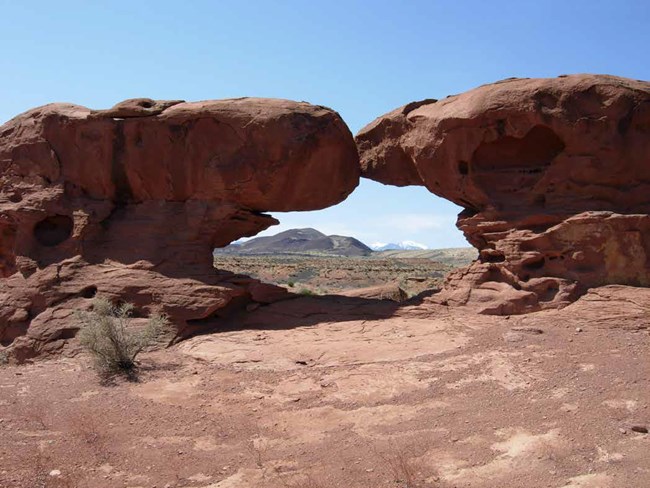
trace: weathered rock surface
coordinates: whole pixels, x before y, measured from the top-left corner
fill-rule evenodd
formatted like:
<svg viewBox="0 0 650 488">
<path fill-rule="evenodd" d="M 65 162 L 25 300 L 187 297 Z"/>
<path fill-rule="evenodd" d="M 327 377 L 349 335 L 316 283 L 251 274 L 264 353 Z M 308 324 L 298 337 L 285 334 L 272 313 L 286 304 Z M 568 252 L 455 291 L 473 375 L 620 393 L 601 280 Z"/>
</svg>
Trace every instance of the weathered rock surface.
<svg viewBox="0 0 650 488">
<path fill-rule="evenodd" d="M 650 83 L 610 76 L 592 75 L 574 75 L 548 79 L 509 79 L 441 100 L 414 102 L 380 117 L 359 132 L 357 139 L 364 176 L 384 183 L 396 185 L 421 185 L 465 208 L 459 216 L 457 225 L 480 252 L 479 261 L 449 277 L 444 291 L 436 299 L 448 303 L 475 303 L 483 313 L 508 314 L 565 306 L 591 287 L 614 284 L 650 287 Z"/>
<path fill-rule="evenodd" d="M 617 285 L 608 285 L 606 286 L 589 289 L 587 293 L 568 306 L 558 311 L 544 311 L 539 314 L 528 314 L 518 318 L 522 326 L 543 323 L 547 316 L 550 324 L 565 325 L 570 323 L 573 330 L 587 330 L 595 328 L 604 329 L 621 329 L 635 331 L 650 329 L 650 290 L 646 288 Z"/>
<path fill-rule="evenodd" d="M 345 199 L 358 183 L 360 169 L 353 137 L 338 114 L 324 107 L 283 100 L 247 98 L 190 103 L 144 99 L 128 100 L 102 112 L 71 104 L 52 104 L 29 111 L 0 126 L 0 344 L 25 357 L 56 348 L 77 331 L 71 310 L 84 306 L 96 292 L 136 303 L 138 312 L 145 314 L 158 303 L 181 330 L 189 324 L 254 302 L 268 302 L 287 296 L 284 291 L 249 278 L 213 269 L 212 250 L 245 236 L 251 236 L 278 222 L 263 211 L 312 210 L 331 206 Z"/>
<path fill-rule="evenodd" d="M 406 301 L 408 297 L 407 293 L 399 286 L 399 283 L 388 283 L 383 285 L 347 290 L 337 293 L 342 296 L 355 297 L 382 300 L 389 300 L 400 303 Z"/>
</svg>

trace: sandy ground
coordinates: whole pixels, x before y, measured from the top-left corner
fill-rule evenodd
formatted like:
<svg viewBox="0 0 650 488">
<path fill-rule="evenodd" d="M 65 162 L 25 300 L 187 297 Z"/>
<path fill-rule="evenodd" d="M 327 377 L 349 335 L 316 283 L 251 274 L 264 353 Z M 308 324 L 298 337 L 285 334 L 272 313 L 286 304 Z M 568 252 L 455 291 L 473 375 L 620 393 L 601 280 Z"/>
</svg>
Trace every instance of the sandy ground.
<svg viewBox="0 0 650 488">
<path fill-rule="evenodd" d="M 83 355 L 20 366 L 0 366 L 0 487 L 73 487 L 328 488 L 332 487 L 629 488 L 650 487 L 650 435 L 641 432 L 650 425 L 650 376 L 648 320 L 644 320 L 645 303 L 618 307 L 617 317 L 607 320 L 613 301 L 590 298 L 563 311 L 508 317 L 475 316 L 467 311 L 423 304 L 399 308 L 367 300 L 337 302 L 327 298 L 306 297 L 262 309 L 224 332 L 196 337 L 166 350 L 143 354 L 140 382 L 119 381 L 104 387 Z"/>
</svg>

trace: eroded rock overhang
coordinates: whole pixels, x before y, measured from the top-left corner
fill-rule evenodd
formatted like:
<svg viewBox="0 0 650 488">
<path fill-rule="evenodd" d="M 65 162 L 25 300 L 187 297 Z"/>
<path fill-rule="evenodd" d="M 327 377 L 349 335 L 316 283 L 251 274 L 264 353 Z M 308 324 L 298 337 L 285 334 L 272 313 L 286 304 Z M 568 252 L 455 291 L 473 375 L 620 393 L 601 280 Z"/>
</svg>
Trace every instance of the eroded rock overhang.
<svg viewBox="0 0 650 488">
<path fill-rule="evenodd" d="M 510 314 L 564 306 L 592 287 L 613 283 L 650 287 L 650 83 L 605 75 L 572 75 L 549 79 L 509 79 L 440 100 L 428 100 L 411 103 L 379 118 L 361 130 L 356 137 L 364 176 L 391 185 L 423 185 L 432 192 L 465 208 L 458 218 L 458 225 L 470 243 L 480 250 L 480 259 L 467 269 L 451 274 L 443 292 L 434 299 L 449 304 L 475 304 L 483 313 Z"/>
<path fill-rule="evenodd" d="M 314 210 L 334 205 L 345 199 L 359 183 L 360 168 L 353 136 L 338 114 L 325 107 L 287 100 L 246 98 L 188 103 L 145 99 L 127 100 L 108 110 L 93 110 L 72 104 L 51 104 L 28 111 L 0 126 L 0 347 L 10 347 L 18 359 L 55 350 L 76 333 L 73 310 L 88 307 L 89 299 L 98 292 L 116 300 L 133 301 L 139 314 L 147 315 L 155 305 L 162 307 L 182 333 L 200 327 L 203 320 L 257 303 L 268 303 L 286 296 L 286 290 L 213 268 L 212 250 L 245 236 L 251 236 L 278 222 L 267 211 Z"/>
</svg>

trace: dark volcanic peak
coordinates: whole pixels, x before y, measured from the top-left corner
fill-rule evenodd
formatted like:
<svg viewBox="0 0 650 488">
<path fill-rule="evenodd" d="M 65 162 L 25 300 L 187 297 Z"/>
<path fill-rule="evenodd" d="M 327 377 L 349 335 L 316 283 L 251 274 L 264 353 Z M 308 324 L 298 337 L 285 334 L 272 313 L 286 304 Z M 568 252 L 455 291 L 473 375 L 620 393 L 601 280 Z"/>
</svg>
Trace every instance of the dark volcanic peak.
<svg viewBox="0 0 650 488">
<path fill-rule="evenodd" d="M 373 253 L 370 248 L 355 238 L 335 235 L 328 236 L 315 229 L 309 228 L 302 229 L 291 229 L 272 236 L 254 238 L 247 241 L 216 250 L 217 253 L 240 254 L 323 254 L 341 256 L 364 256 Z"/>
</svg>

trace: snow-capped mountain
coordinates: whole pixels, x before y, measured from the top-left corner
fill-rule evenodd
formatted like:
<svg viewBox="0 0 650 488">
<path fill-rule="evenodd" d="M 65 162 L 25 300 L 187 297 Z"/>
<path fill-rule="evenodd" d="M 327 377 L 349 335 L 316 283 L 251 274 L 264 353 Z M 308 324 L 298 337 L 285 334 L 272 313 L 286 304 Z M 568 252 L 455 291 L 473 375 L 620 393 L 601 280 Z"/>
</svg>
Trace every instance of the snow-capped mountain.
<svg viewBox="0 0 650 488">
<path fill-rule="evenodd" d="M 417 242 L 407 240 L 396 243 L 388 243 L 376 242 L 368 246 L 375 251 L 398 250 L 424 250 L 428 249 L 428 246 Z"/>
</svg>

